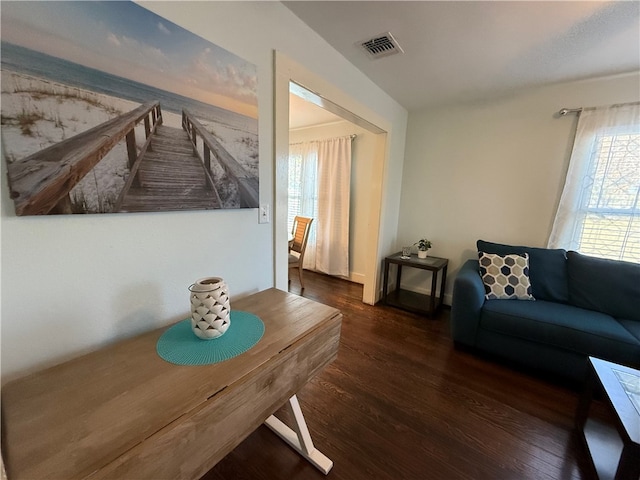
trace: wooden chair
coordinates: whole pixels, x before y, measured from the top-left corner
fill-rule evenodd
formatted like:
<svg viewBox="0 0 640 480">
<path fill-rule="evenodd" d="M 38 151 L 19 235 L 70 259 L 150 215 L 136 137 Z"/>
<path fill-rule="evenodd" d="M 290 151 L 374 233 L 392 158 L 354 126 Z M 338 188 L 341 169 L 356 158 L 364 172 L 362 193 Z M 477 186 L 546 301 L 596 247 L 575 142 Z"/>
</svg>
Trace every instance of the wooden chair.
<svg viewBox="0 0 640 480">
<path fill-rule="evenodd" d="M 303 261 L 313 218 L 297 216 L 294 219 L 292 235 L 293 238 L 289 241 L 289 248 L 288 263 L 289 269 L 297 267 L 301 288 L 304 289 L 303 276 Z"/>
</svg>

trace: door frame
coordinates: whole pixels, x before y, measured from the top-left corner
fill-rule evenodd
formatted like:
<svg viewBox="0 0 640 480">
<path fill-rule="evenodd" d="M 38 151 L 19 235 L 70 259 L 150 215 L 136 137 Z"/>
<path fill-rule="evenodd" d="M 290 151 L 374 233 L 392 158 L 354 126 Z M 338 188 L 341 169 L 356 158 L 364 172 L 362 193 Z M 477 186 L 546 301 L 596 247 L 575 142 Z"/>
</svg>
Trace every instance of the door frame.
<svg viewBox="0 0 640 480">
<path fill-rule="evenodd" d="M 368 219 L 368 236 L 370 240 L 365 246 L 367 260 L 364 275 L 363 302 L 373 305 L 379 297 L 380 260 L 379 254 L 381 215 L 385 165 L 388 163 L 389 149 L 388 134 L 391 130 L 391 125 L 384 119 L 317 75 L 298 64 L 281 53 L 275 51 L 274 104 L 274 139 L 275 147 L 274 188 L 274 277 L 276 289 L 288 290 L 288 239 L 287 224 L 288 190 L 289 118 L 289 104 L 290 84 L 293 83 L 302 88 L 300 93 L 305 99 L 339 115 L 377 135 L 376 153 L 372 159 L 371 201 Z"/>
</svg>

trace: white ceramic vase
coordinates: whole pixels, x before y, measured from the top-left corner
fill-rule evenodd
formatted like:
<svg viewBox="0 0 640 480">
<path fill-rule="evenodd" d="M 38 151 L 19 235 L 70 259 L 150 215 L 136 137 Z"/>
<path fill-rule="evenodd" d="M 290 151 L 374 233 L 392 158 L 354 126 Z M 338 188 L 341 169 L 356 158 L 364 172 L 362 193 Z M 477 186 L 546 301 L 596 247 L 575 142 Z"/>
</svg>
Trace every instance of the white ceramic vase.
<svg viewBox="0 0 640 480">
<path fill-rule="evenodd" d="M 230 326 L 230 304 L 227 286 L 223 279 L 218 277 L 206 277 L 198 280 L 189 287 L 190 294 L 191 314 L 191 326 L 194 333 L 199 339 L 209 340 L 217 338 L 224 334 Z"/>
<path fill-rule="evenodd" d="M 428 250 L 418 250 L 418 258 L 424 259 L 428 257 L 427 256 Z"/>
</svg>

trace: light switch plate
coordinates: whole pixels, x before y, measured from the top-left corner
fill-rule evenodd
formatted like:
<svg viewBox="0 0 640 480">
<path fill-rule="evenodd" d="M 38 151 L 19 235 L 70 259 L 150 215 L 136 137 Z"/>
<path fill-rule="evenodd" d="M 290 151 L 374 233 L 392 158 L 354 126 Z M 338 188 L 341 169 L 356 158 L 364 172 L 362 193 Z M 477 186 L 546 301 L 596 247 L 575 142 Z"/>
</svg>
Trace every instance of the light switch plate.
<svg viewBox="0 0 640 480">
<path fill-rule="evenodd" d="M 259 208 L 259 223 L 261 224 L 265 224 L 270 222 L 270 209 L 269 204 L 261 204 Z"/>
</svg>

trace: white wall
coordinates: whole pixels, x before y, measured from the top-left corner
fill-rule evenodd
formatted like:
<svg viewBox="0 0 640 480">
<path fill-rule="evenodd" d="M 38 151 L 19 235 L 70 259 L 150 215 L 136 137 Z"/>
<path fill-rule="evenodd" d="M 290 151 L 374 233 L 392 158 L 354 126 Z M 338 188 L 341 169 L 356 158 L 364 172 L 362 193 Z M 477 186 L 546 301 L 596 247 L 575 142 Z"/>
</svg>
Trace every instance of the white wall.
<svg viewBox="0 0 640 480">
<path fill-rule="evenodd" d="M 364 277 L 366 266 L 366 249 L 362 248 L 368 241 L 368 222 L 371 199 L 372 161 L 376 145 L 376 136 L 362 128 L 347 121 L 340 121 L 324 125 L 294 129 L 289 131 L 289 139 L 291 143 L 327 139 L 354 134 L 358 135 L 352 142 L 352 158 L 350 208 L 349 268 L 349 279 L 358 283 L 364 283 Z"/>
<path fill-rule="evenodd" d="M 403 176 L 399 230 L 397 247 L 414 242 L 425 234 L 435 243 L 429 254 L 450 259 L 445 303 L 450 304 L 452 285 L 456 272 L 465 260 L 476 256 L 475 241 L 480 238 L 491 241 L 542 247 L 546 245 L 565 178 L 577 120 L 575 115 L 559 118 L 553 116 L 560 108 L 605 105 L 640 100 L 640 74 L 630 74 L 620 76 L 560 84 L 526 91 L 483 104 L 453 105 L 439 109 L 414 112 L 409 115 Z M 425 288 L 416 278 L 408 278 L 413 289 Z"/>
<path fill-rule="evenodd" d="M 35 369 L 56 363 L 102 345 L 188 316 L 188 285 L 198 278 L 209 275 L 223 276 L 228 284 L 233 298 L 274 286 L 274 223 L 258 225 L 256 209 L 191 212 L 42 217 L 15 217 L 7 192 L 5 163 L 3 159 L 0 230 L 2 239 L 1 326 L 2 383 Z M 261 202 L 274 203 L 274 180 L 273 62 L 275 49 L 283 52 L 324 79 L 335 89 L 397 126 L 389 151 L 394 174 L 385 182 L 383 200 L 385 220 L 381 244 L 388 244 L 395 238 L 407 113 L 279 2 L 150 2 L 141 4 L 153 11 L 257 65 L 259 78 L 260 190 Z"/>
</svg>

